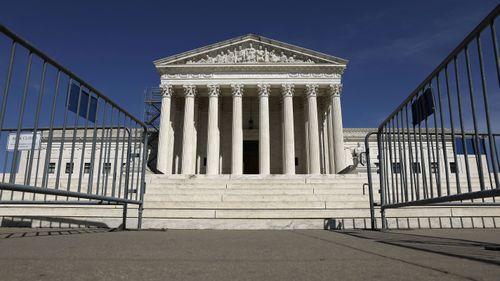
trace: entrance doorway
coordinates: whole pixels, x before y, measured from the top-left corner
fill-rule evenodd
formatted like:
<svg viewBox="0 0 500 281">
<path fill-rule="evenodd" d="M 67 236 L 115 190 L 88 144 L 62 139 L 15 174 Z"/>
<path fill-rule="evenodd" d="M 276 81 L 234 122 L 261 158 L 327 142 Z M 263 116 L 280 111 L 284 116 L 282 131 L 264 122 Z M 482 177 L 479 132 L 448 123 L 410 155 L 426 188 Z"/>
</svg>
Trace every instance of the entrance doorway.
<svg viewBox="0 0 500 281">
<path fill-rule="evenodd" d="M 243 173 L 246 174 L 258 174 L 259 172 L 259 148 L 258 141 L 252 140 L 248 140 L 250 141 L 243 141 Z"/>
</svg>

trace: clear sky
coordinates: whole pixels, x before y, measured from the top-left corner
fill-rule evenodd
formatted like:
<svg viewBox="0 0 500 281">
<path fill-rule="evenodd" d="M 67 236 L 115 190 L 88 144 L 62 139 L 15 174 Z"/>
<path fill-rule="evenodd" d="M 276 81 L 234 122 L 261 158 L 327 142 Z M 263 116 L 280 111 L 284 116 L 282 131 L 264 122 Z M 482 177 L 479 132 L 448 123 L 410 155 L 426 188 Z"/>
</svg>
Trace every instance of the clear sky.
<svg viewBox="0 0 500 281">
<path fill-rule="evenodd" d="M 159 85 L 159 77 L 152 63 L 156 59 L 249 33 L 260 35 L 350 60 L 344 76 L 343 111 L 345 127 L 375 127 L 384 119 L 499 2 L 492 0 L 349 1 L 150 1 L 62 1 L 3 1 L 0 12 L 0 22 L 8 27 L 47 53 L 138 117 L 142 117 L 144 88 Z"/>
</svg>

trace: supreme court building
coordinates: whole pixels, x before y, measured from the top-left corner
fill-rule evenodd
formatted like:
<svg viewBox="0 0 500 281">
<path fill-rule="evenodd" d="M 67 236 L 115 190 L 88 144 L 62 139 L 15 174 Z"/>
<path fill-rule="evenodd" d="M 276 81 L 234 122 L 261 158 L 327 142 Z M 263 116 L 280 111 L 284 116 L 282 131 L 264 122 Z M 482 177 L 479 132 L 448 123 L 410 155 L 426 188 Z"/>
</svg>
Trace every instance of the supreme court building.
<svg viewBox="0 0 500 281">
<path fill-rule="evenodd" d="M 161 103 L 158 132 L 152 127 L 147 132 L 152 138 L 158 134 L 158 142 L 147 142 L 148 149 L 141 150 L 144 136 L 139 129 L 124 130 L 118 127 L 105 127 L 104 117 L 96 122 L 103 126 L 92 129 L 54 130 L 39 129 L 40 143 L 36 152 L 22 151 L 16 180 L 47 184 L 71 191 L 102 186 L 101 194 L 112 195 L 115 189 L 107 186 L 124 186 L 128 168 L 133 176 L 145 171 L 144 183 L 132 176 L 127 190 L 134 196 L 140 183 L 145 185 L 143 221 L 142 227 L 156 229 L 284 229 L 365 228 L 370 224 L 369 196 L 366 190 L 368 179 L 366 163 L 358 160 L 364 150 L 365 136 L 376 128 L 343 128 L 341 111 L 342 75 L 348 62 L 340 58 L 254 35 L 247 35 L 158 60 L 154 64 L 160 75 Z M 449 167 L 451 183 L 467 184 L 466 170 L 470 172 L 471 183 L 479 189 L 478 170 L 473 170 L 479 160 L 485 168 L 488 164 L 486 149 L 479 149 L 480 153 L 473 153 L 473 138 L 466 139 L 467 148 L 457 152 L 456 159 L 442 157 L 453 154 L 453 143 L 464 140 L 447 138 L 442 149 L 434 150 L 423 142 L 393 152 L 396 157 L 384 168 L 393 170 L 396 179 L 402 179 L 402 165 L 412 167 L 416 181 L 444 183 L 445 177 L 435 177 L 440 170 Z M 431 207 L 392 210 L 386 218 L 390 228 L 497 227 L 500 223 L 500 208 L 493 206 Z M 4 208 L 0 210 L 0 218 L 18 217 L 22 221 L 28 217 L 32 226 L 53 226 L 54 220 L 39 218 L 39 214 L 48 212 L 57 218 L 59 228 L 65 222 L 96 226 L 119 227 L 123 210 L 110 205 L 91 208 L 79 206 L 54 207 L 47 205 L 46 209 L 32 208 Z M 371 167 L 374 176 L 380 168 L 376 138 L 369 140 Z M 0 197 L 21 200 L 23 195 L 3 192 Z M 147 157 L 148 169 L 141 170 L 141 161 Z M 374 180 L 374 190 L 379 189 L 379 182 Z M 376 194 L 374 203 L 381 198 Z"/>
<path fill-rule="evenodd" d="M 347 60 L 255 35 L 247 35 L 154 61 L 161 78 L 162 99 L 157 159 L 157 170 L 165 174 L 205 174 L 209 175 L 228 174 L 236 175 L 245 174 L 283 174 L 287 175 L 302 174 L 335 174 L 346 167 L 346 163 L 341 108 L 342 76 L 347 64 Z"/>
</svg>

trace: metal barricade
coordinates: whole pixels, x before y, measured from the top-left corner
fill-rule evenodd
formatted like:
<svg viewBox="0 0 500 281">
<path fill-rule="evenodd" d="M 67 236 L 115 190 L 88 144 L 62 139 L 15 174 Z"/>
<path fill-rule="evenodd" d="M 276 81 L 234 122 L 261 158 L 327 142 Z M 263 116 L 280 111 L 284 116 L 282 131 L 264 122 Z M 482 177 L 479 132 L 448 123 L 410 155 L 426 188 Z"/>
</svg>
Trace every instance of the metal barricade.
<svg viewBox="0 0 500 281">
<path fill-rule="evenodd" d="M 0 24 L 0 77 L 6 77 L 0 81 L 2 88 L 0 106 L 0 177 L 0 204 L 82 204 L 93 205 L 114 204 L 123 206 L 123 220 L 122 227 L 126 228 L 128 203 L 138 205 L 138 227 L 141 227 L 142 212 L 145 187 L 145 165 L 147 150 L 147 129 L 145 124 L 63 66 Z"/>
<path fill-rule="evenodd" d="M 385 209 L 460 201 L 458 204 L 497 204 L 494 197 L 500 195 L 499 167 L 500 125 L 500 72 L 495 21 L 500 12 L 500 4 L 449 54 L 446 58 L 378 127 L 377 140 L 379 167 L 380 201 L 382 227 L 386 228 Z M 373 187 L 372 173 L 368 155 L 369 187 Z M 375 205 L 372 191 L 370 207 L 373 211 Z M 372 228 L 375 228 L 375 218 L 372 214 Z M 368 148 L 368 135 L 365 142 Z"/>
</svg>

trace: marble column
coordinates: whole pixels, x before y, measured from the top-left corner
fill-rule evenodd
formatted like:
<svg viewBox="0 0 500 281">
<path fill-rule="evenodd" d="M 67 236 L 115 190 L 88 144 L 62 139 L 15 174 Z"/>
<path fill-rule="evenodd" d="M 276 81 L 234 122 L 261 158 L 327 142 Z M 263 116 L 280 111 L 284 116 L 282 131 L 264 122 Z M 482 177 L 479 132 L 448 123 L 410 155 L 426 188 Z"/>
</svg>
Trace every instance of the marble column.
<svg viewBox="0 0 500 281">
<path fill-rule="evenodd" d="M 231 173 L 235 175 L 241 175 L 243 172 L 243 140 L 242 117 L 242 98 L 244 87 L 242 84 L 237 84 L 235 85 L 231 85 L 232 90 L 233 102 L 232 132 L 232 166 Z"/>
<path fill-rule="evenodd" d="M 305 156 L 303 160 L 305 164 L 305 173 L 308 174 L 310 173 L 309 148 L 309 124 L 308 117 L 309 119 L 308 112 L 308 105 L 307 98 L 305 98 L 304 101 L 303 105 L 304 121 L 304 143 L 306 148 L 305 151 Z"/>
<path fill-rule="evenodd" d="M 269 104 L 270 84 L 258 84 L 259 94 L 259 173 L 262 175 L 270 175 L 270 145 L 269 108 Z"/>
<path fill-rule="evenodd" d="M 328 141 L 328 125 L 326 115 L 326 110 L 324 105 L 318 107 L 319 113 L 320 132 L 321 144 L 322 142 L 321 147 L 322 152 L 320 153 L 320 157 L 322 165 L 322 173 L 325 174 L 329 174 L 330 169 L 329 150 L 330 152 Z"/>
<path fill-rule="evenodd" d="M 327 122 L 327 126 L 328 146 L 328 150 L 329 168 L 328 173 L 331 174 L 335 174 L 336 172 L 335 167 L 335 163 L 334 156 L 335 158 L 334 147 L 333 126 L 333 113 L 332 106 L 331 102 L 328 102 L 327 109 L 327 117 L 326 115 Z"/>
<path fill-rule="evenodd" d="M 196 86 L 192 85 L 184 85 L 185 97 L 184 123 L 183 128 L 182 156 L 182 174 L 194 174 L 195 170 L 195 159 L 194 157 L 195 146 L 194 136 L 195 138 L 194 117 L 195 113 L 194 110 L 196 90 Z"/>
<path fill-rule="evenodd" d="M 219 85 L 208 85 L 209 93 L 208 125 L 207 140 L 207 165 L 206 174 L 210 175 L 214 175 L 219 174 L 219 157 L 220 139 L 218 121 L 218 99 L 220 92 Z"/>
<path fill-rule="evenodd" d="M 309 145 L 310 173 L 313 174 L 320 174 L 321 172 L 320 160 L 319 131 L 318 121 L 317 102 L 316 96 L 317 98 L 318 85 L 306 85 L 306 92 L 308 108 L 308 121 L 309 129 L 308 127 L 309 139 Z"/>
<path fill-rule="evenodd" d="M 164 174 L 172 174 L 171 161 L 169 153 L 170 135 L 170 114 L 171 108 L 172 86 L 164 83 L 161 87 L 162 100 L 161 101 L 160 123 L 160 127 L 158 139 L 157 164 L 157 170 Z"/>
<path fill-rule="evenodd" d="M 331 97 L 332 121 L 333 134 L 334 146 L 334 152 L 335 172 L 337 173 L 345 168 L 344 143 L 343 131 L 342 118 L 340 98 L 340 94 L 342 89 L 342 84 L 330 84 Z"/>
<path fill-rule="evenodd" d="M 295 174 L 295 156 L 294 133 L 294 121 L 293 106 L 293 102 L 294 84 L 282 84 L 283 106 L 283 118 L 284 150 L 284 159 L 283 168 L 284 174 L 291 175 Z"/>
</svg>

